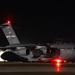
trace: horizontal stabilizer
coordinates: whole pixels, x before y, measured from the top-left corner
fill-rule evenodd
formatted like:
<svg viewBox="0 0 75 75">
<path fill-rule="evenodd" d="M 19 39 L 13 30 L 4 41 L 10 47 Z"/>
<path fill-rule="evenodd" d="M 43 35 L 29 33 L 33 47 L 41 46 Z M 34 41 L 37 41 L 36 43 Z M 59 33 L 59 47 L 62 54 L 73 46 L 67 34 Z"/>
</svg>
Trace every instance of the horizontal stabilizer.
<svg viewBox="0 0 75 75">
<path fill-rule="evenodd" d="M 9 26 L 11 24 L 5 23 L 3 24 L 2 25 L 1 23 L 0 28 L 3 28 Z"/>
</svg>

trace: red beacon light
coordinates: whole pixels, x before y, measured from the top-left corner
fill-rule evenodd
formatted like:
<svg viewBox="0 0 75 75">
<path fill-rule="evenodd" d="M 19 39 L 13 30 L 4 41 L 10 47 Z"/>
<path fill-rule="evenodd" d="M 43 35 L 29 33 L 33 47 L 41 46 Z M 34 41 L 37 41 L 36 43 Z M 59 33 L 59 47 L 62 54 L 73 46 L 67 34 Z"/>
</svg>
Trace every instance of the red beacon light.
<svg viewBox="0 0 75 75">
<path fill-rule="evenodd" d="M 63 61 L 61 59 L 57 59 L 55 60 L 57 63 L 61 63 Z"/>
<path fill-rule="evenodd" d="M 10 24 L 10 21 L 8 19 L 7 23 Z"/>
<path fill-rule="evenodd" d="M 56 63 L 54 62 L 59 63 L 63 62 L 63 60 L 59 58 L 55 58 L 51 60 L 53 61 L 52 62 Z"/>
<path fill-rule="evenodd" d="M 53 60 L 58 63 L 65 63 L 67 61 L 60 58 L 57 58 Z"/>
<path fill-rule="evenodd" d="M 53 59 L 52 60 L 52 61 L 56 67 L 61 67 L 62 63 L 63 63 L 63 59 L 59 58 L 55 58 Z"/>
</svg>

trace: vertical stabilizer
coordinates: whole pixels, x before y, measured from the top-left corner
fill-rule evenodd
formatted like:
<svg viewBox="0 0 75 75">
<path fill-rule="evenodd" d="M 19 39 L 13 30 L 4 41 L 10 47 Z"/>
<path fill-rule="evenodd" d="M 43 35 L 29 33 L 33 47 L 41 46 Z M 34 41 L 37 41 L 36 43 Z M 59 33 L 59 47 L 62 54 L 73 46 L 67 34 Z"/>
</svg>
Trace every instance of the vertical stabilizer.
<svg viewBox="0 0 75 75">
<path fill-rule="evenodd" d="M 2 29 L 10 45 L 11 44 L 20 44 L 20 42 L 17 37 L 10 23 L 5 23 L 1 25 L 0 26 Z"/>
</svg>

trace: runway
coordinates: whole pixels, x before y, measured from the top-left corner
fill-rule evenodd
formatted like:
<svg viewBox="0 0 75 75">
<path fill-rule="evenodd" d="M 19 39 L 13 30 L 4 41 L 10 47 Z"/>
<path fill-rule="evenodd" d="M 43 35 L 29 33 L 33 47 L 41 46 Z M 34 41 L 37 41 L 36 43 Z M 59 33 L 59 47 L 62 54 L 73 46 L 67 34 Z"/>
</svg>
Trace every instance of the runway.
<svg viewBox="0 0 75 75">
<path fill-rule="evenodd" d="M 0 65 L 0 74 L 3 75 L 14 75 L 12 74 L 17 75 L 51 75 L 49 74 L 54 75 L 60 74 L 63 75 L 65 74 L 66 75 L 66 74 L 71 75 L 75 75 L 75 63 L 62 63 L 60 67 L 56 67 L 54 63 L 36 63 L 30 62 L 26 63 L 28 62 L 23 63 L 21 62 L 1 62 Z"/>
</svg>

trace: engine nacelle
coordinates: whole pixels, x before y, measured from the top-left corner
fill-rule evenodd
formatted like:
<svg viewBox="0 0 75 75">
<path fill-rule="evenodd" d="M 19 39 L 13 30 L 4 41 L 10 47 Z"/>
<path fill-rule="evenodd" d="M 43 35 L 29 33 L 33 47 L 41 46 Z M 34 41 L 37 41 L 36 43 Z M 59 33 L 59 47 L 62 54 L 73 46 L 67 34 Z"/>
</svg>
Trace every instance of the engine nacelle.
<svg viewBox="0 0 75 75">
<path fill-rule="evenodd" d="M 26 48 L 24 48 L 17 50 L 17 52 L 18 54 L 23 56 L 28 55 L 30 54 L 30 50 Z"/>
</svg>

